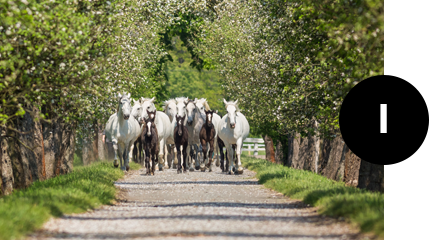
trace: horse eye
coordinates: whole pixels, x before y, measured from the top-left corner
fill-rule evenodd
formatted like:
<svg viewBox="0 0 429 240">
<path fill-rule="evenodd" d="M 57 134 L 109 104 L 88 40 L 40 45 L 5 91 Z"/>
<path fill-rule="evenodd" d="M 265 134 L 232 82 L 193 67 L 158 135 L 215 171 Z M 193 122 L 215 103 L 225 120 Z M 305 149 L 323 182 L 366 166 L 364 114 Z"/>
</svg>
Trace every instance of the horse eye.
<svg viewBox="0 0 429 240">
<path fill-rule="evenodd" d="M 136 109 L 139 110 L 140 110 L 140 108 Z"/>
</svg>

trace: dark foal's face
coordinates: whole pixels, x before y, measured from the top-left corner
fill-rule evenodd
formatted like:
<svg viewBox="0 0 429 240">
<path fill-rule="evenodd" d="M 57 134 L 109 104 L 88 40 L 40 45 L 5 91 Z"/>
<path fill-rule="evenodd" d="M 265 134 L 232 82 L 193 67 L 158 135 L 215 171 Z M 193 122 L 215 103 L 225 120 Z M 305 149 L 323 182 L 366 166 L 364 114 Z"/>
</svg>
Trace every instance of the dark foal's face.
<svg viewBox="0 0 429 240">
<path fill-rule="evenodd" d="M 152 112 L 148 111 L 147 112 L 149 117 L 146 121 L 145 119 L 145 126 L 147 129 L 147 133 L 145 134 L 149 137 L 154 133 L 155 125 L 154 120 L 155 122 L 156 110 Z"/>
<path fill-rule="evenodd" d="M 213 128 L 212 118 L 213 120 L 212 116 L 213 118 L 213 111 L 209 110 L 207 111 L 205 111 L 206 116 L 206 120 L 207 126 L 211 128 L 212 126 Z"/>
<path fill-rule="evenodd" d="M 178 128 L 178 135 L 181 136 L 182 136 L 183 132 L 183 126 L 185 118 L 186 117 L 180 117 L 180 116 L 176 114 L 176 121 Z"/>
</svg>

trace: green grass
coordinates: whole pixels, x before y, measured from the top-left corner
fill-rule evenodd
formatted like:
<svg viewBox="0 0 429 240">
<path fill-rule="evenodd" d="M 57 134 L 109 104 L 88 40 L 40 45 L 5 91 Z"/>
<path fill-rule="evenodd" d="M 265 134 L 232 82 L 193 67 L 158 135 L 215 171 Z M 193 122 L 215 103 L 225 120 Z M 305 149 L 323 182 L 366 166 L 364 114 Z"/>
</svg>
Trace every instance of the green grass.
<svg viewBox="0 0 429 240">
<path fill-rule="evenodd" d="M 6 240 L 19 238 L 32 231 L 39 228 L 51 217 L 58 217 L 64 214 L 83 212 L 100 206 L 104 204 L 110 204 L 115 197 L 116 191 L 113 182 L 120 178 L 125 174 L 120 169 L 114 168 L 112 162 L 97 162 L 89 166 L 77 166 L 72 173 L 60 176 L 43 181 L 34 182 L 31 186 L 24 190 L 15 191 L 10 195 L 0 198 L 0 240 Z M 140 164 L 130 163 L 130 167 L 135 170 L 140 168 Z"/>
<path fill-rule="evenodd" d="M 342 182 L 337 182 L 309 171 L 295 169 L 271 163 L 262 159 L 258 159 L 247 156 L 243 154 L 243 165 L 247 168 L 256 172 L 260 183 L 266 186 L 294 199 L 298 199 L 310 205 L 319 207 L 319 213 L 324 215 L 336 217 L 343 217 L 359 227 L 362 232 L 370 232 L 374 233 L 380 238 L 384 238 L 384 194 L 372 192 L 352 187 L 348 187 Z"/>
</svg>

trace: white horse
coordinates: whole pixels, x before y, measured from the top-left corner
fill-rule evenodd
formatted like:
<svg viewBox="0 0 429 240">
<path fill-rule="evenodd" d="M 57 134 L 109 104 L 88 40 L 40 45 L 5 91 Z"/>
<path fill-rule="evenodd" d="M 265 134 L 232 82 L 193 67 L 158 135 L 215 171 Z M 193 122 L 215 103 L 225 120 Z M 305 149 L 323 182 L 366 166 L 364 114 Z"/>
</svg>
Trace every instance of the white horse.
<svg viewBox="0 0 429 240">
<path fill-rule="evenodd" d="M 219 136 L 225 144 L 227 150 L 229 166 L 229 174 L 233 174 L 234 161 L 234 152 L 232 146 L 234 144 L 236 144 L 237 165 L 238 165 L 235 169 L 238 174 L 243 174 L 243 169 L 241 165 L 241 149 L 243 145 L 243 142 L 247 137 L 249 135 L 250 127 L 248 122 L 244 115 L 240 113 L 237 103 L 238 100 L 234 102 L 227 102 L 224 98 L 224 102 L 226 107 L 227 113 L 221 120 L 218 125 Z"/>
<path fill-rule="evenodd" d="M 217 143 L 217 136 L 218 134 L 216 125 L 217 126 L 221 120 L 221 118 L 218 114 L 214 113 L 213 112 L 213 117 L 212 122 L 215 127 L 216 134 L 213 148 L 214 146 L 214 151 L 216 158 L 216 165 L 218 168 L 220 164 L 219 153 L 219 147 Z M 206 99 L 204 98 L 199 99 L 195 98 L 196 106 L 202 114 L 205 114 L 204 110 L 210 110 L 210 108 Z M 207 161 L 202 164 L 205 164 L 201 167 L 202 169 L 204 168 L 206 163 L 208 163 Z M 209 146 L 207 149 L 207 153 L 209 150 Z M 210 170 L 211 170 L 211 166 L 208 166 Z"/>
<path fill-rule="evenodd" d="M 195 104 L 194 100 L 189 100 L 186 105 L 187 125 L 186 125 L 188 129 L 188 144 L 187 153 L 189 157 L 190 149 L 191 145 L 195 148 L 196 152 L 195 157 L 195 169 L 198 170 L 200 169 L 200 162 L 198 156 L 198 150 L 200 143 L 199 134 L 203 125 L 204 124 L 206 120 L 205 118 L 205 114 L 200 112 L 200 111 Z M 192 162 L 191 160 L 191 164 L 190 171 L 193 171 Z M 205 171 L 205 165 L 204 168 L 201 168 L 201 171 Z"/>
<path fill-rule="evenodd" d="M 158 132 L 158 136 L 160 145 L 159 160 L 159 170 L 162 171 L 165 161 L 164 157 L 167 157 L 164 152 L 166 148 L 166 144 L 174 144 L 173 133 L 174 131 L 169 118 L 164 112 L 158 111 L 155 118 L 155 124 Z M 138 101 L 133 107 L 131 114 L 137 119 L 141 118 L 146 119 L 148 118 L 147 109 L 151 112 L 155 111 L 155 107 L 154 103 L 155 97 L 151 99 L 142 97 Z"/>
<path fill-rule="evenodd" d="M 164 102 L 164 107 L 163 105 L 164 111 L 164 113 L 169 117 L 172 128 L 173 134 L 174 136 L 174 130 L 176 126 L 176 115 L 177 111 L 176 100 L 174 99 L 169 99 Z M 178 164 L 177 153 L 177 149 L 176 149 L 174 144 L 170 144 L 168 145 L 167 146 L 167 151 L 169 154 L 170 155 L 174 156 L 174 164 L 176 165 Z M 169 163 L 168 161 L 169 165 L 171 165 L 170 161 Z"/>
<path fill-rule="evenodd" d="M 133 117 L 130 118 L 131 110 L 130 98 L 130 94 L 126 95 L 127 94 L 118 94 L 119 102 L 117 112 L 110 117 L 106 125 L 105 132 L 106 138 L 112 141 L 115 154 L 114 161 L 114 166 L 118 168 L 118 163 L 117 159 L 119 155 L 121 169 L 128 171 L 129 169 L 129 159 L 130 153 L 132 156 L 133 145 L 136 139 L 141 135 L 142 129 L 139 124 L 137 120 Z M 124 158 L 124 165 L 123 167 L 122 160 Z"/>
</svg>

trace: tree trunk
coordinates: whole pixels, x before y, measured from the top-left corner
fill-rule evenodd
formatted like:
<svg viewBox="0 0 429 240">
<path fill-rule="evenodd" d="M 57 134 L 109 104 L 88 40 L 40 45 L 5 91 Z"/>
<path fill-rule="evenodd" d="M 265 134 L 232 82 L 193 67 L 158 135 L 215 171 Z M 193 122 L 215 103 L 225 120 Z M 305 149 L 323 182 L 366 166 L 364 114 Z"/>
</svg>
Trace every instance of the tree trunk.
<svg viewBox="0 0 429 240">
<path fill-rule="evenodd" d="M 8 144 L 6 136 L 5 138 L 6 132 L 5 128 L 1 128 L 0 143 L 0 151 L 1 149 L 0 156 L 0 195 L 6 195 L 11 193 L 13 189 L 14 179 L 12 168 L 12 162 L 10 158 L 9 159 L 8 148 Z"/>
<path fill-rule="evenodd" d="M 285 156 L 284 156 L 282 143 L 278 140 L 277 141 L 275 152 L 275 161 L 277 164 L 281 164 L 284 165 L 285 163 Z"/>
<path fill-rule="evenodd" d="M 370 163 L 363 160 L 361 160 L 360 164 L 359 175 L 358 184 L 358 188 L 366 189 L 371 191 L 375 191 L 384 192 L 384 166 Z"/>
<path fill-rule="evenodd" d="M 275 157 L 274 144 L 272 138 L 267 135 L 263 135 L 264 143 L 265 143 L 266 159 L 267 160 L 273 163 L 275 163 Z"/>
</svg>

